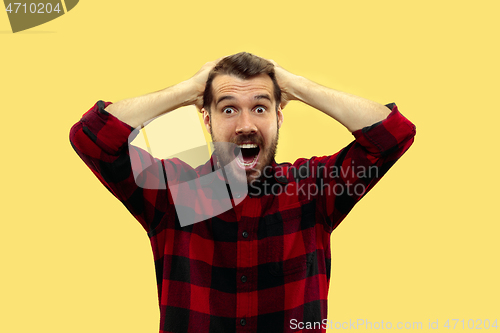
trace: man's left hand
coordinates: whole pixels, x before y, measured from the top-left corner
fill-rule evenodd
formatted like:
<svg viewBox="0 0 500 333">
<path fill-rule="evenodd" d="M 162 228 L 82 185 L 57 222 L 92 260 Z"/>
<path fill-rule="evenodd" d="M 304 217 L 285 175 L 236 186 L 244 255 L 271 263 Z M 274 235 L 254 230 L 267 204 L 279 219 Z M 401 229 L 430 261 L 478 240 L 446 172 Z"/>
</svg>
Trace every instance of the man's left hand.
<svg viewBox="0 0 500 333">
<path fill-rule="evenodd" d="M 275 67 L 275 74 L 278 84 L 281 89 L 281 103 L 280 105 L 282 109 L 287 105 L 289 101 L 293 100 L 297 100 L 297 98 L 294 94 L 291 88 L 291 84 L 297 76 L 289 72 L 277 64 L 274 60 L 268 59 Z"/>
</svg>

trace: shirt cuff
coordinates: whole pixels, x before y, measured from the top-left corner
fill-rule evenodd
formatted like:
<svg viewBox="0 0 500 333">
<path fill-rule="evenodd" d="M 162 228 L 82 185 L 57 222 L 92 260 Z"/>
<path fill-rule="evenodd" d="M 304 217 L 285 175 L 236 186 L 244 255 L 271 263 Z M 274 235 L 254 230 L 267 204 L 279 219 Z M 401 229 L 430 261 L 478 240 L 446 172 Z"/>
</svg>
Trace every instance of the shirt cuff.
<svg viewBox="0 0 500 333">
<path fill-rule="evenodd" d="M 391 111 L 387 118 L 370 126 L 365 127 L 352 133 L 356 139 L 356 141 L 366 148 L 371 153 L 384 155 L 389 153 L 403 142 L 415 136 L 416 132 L 416 127 L 398 111 L 396 104 L 392 103 L 386 105 Z"/>
<path fill-rule="evenodd" d="M 88 111 L 81 118 L 83 132 L 98 146 L 107 153 L 112 155 L 116 155 L 127 148 L 129 142 L 131 142 L 137 135 L 139 131 L 128 125 L 106 111 L 103 109 L 113 103 L 100 100 Z"/>
</svg>

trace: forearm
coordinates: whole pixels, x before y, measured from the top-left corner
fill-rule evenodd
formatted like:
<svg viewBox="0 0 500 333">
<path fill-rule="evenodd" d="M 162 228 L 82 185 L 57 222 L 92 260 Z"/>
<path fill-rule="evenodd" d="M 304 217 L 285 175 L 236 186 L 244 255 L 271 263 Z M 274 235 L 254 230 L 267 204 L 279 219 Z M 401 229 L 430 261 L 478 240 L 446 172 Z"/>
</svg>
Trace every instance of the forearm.
<svg viewBox="0 0 500 333">
<path fill-rule="evenodd" d="M 127 99 L 119 101 L 106 107 L 105 110 L 117 118 L 133 127 L 137 127 L 158 116 L 186 105 L 194 104 L 199 94 L 191 79 L 165 89 L 142 96 Z"/>
<path fill-rule="evenodd" d="M 315 83 L 303 77 L 295 76 L 293 80 L 289 80 L 287 84 L 288 94 L 301 101 L 321 111 L 335 119 L 345 126 L 349 131 L 353 132 L 364 127 L 371 125 L 386 118 L 391 111 L 383 105 L 367 99 L 346 93 L 325 87 Z"/>
</svg>

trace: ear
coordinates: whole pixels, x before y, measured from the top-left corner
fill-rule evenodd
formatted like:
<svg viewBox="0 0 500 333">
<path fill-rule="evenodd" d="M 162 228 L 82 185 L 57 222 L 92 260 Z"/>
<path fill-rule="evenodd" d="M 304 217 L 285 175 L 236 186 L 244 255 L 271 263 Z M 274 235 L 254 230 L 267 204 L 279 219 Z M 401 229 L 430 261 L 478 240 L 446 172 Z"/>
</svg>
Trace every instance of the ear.
<svg viewBox="0 0 500 333">
<path fill-rule="evenodd" d="M 282 124 L 284 120 L 284 118 L 281 106 L 280 107 L 279 105 L 277 114 L 278 122 L 278 129 L 280 129 Z"/>
<path fill-rule="evenodd" d="M 209 134 L 211 134 L 210 119 L 210 115 L 207 110 L 204 109 L 206 108 L 202 108 L 201 111 L 203 114 L 203 118 L 204 124 Z"/>
</svg>

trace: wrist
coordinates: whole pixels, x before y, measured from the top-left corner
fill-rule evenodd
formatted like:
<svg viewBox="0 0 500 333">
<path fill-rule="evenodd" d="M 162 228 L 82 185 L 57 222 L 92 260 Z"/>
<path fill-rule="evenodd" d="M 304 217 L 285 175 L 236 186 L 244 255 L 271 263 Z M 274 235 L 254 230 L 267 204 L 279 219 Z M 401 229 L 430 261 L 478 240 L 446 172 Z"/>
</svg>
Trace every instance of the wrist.
<svg viewBox="0 0 500 333">
<path fill-rule="evenodd" d="M 303 89 L 305 77 L 304 79 L 304 77 L 293 74 L 290 73 L 287 77 L 283 88 L 282 89 L 283 93 L 287 96 L 289 100 L 296 100 L 303 101 L 301 90 L 302 87 Z"/>
<path fill-rule="evenodd" d="M 186 106 L 195 104 L 199 98 L 203 96 L 204 87 L 199 84 L 193 79 L 189 79 L 179 83 L 175 86 L 177 91 L 179 95 L 179 99 L 181 102 L 182 106 Z"/>
</svg>

